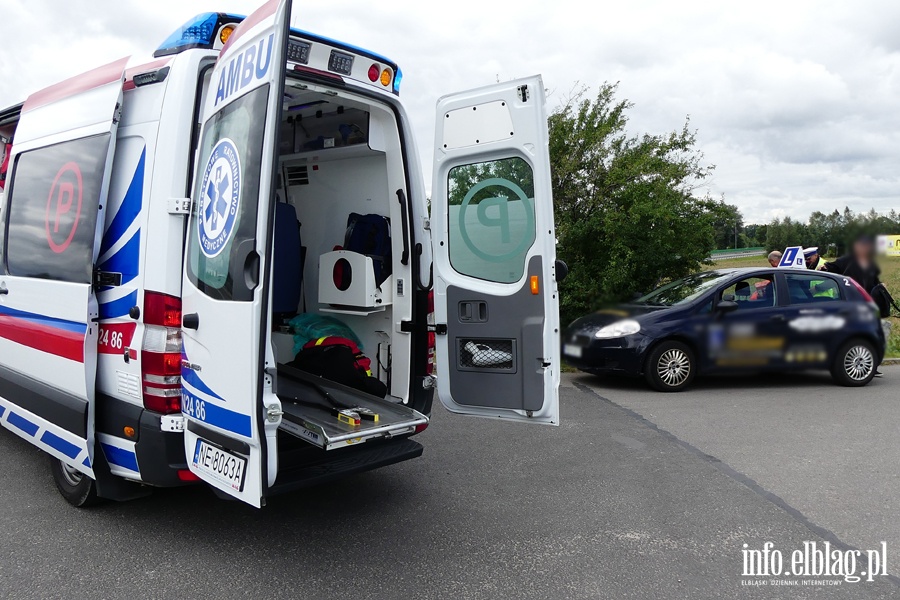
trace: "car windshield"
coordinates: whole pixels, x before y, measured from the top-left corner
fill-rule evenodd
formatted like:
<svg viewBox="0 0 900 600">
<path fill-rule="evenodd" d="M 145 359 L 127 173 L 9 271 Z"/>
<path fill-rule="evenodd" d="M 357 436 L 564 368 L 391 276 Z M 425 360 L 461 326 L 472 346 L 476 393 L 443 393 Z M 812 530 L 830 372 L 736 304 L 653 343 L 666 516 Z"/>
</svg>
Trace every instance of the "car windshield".
<svg viewBox="0 0 900 600">
<path fill-rule="evenodd" d="M 732 274 L 710 271 L 689 276 L 669 283 L 637 299 L 632 303 L 653 306 L 672 306 L 687 303 L 729 278 Z"/>
</svg>

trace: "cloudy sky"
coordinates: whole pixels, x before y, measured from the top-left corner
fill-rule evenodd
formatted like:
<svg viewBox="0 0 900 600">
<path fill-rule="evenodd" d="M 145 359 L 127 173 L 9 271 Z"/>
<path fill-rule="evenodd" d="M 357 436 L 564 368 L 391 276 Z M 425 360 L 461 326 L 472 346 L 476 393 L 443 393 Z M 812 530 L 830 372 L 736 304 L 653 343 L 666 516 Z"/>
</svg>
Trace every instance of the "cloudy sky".
<svg viewBox="0 0 900 600">
<path fill-rule="evenodd" d="M 554 107 L 579 83 L 595 86 L 605 81 L 620 82 L 620 96 L 635 102 L 630 125 L 634 132 L 663 132 L 679 128 L 688 114 L 708 163 L 718 166 L 708 191 L 741 208 L 747 222 L 762 222 L 784 214 L 805 219 L 811 210 L 900 208 L 900 3 L 890 0 L 860 0 L 856 2 L 760 1 L 752 3 L 652 0 L 625 3 L 558 0 L 547 2 L 483 0 L 362 2 L 335 0 L 327 3 L 294 1 L 295 26 L 375 50 L 396 60 L 404 70 L 403 92 L 426 164 L 430 163 L 435 100 L 442 94 L 538 72 L 542 73 Z M 0 0 L 0 82 L 0 106 L 15 103 L 36 89 L 121 56 L 148 54 L 177 26 L 198 12 L 209 10 L 248 13 L 259 3 L 253 0 Z"/>
</svg>

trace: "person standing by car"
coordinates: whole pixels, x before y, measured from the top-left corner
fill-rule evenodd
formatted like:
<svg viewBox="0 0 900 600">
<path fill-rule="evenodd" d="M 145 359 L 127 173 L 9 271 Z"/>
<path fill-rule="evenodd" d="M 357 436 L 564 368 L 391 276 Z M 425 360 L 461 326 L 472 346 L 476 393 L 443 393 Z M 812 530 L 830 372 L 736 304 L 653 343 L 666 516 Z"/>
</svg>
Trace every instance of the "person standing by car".
<svg viewBox="0 0 900 600">
<path fill-rule="evenodd" d="M 777 268 L 782 258 L 783 254 L 781 251 L 775 250 L 768 254 L 767 258 L 769 263 L 773 268 Z"/>
<path fill-rule="evenodd" d="M 834 261 L 826 263 L 820 268 L 825 271 L 851 277 L 869 293 L 880 283 L 880 270 L 875 261 L 875 243 L 871 236 L 863 235 L 855 240 L 852 246 L 851 253 L 838 258 Z"/>
<path fill-rule="evenodd" d="M 861 235 L 854 242 L 851 249 L 851 253 L 824 264 L 822 270 L 850 277 L 856 281 L 867 293 L 872 294 L 875 287 L 880 284 L 880 270 L 875 261 L 875 243 L 873 237 L 866 235 Z M 886 338 L 890 336 L 891 324 L 888 319 L 882 319 L 882 325 Z M 876 368 L 876 375 L 880 377 L 880 373 Z"/>
</svg>

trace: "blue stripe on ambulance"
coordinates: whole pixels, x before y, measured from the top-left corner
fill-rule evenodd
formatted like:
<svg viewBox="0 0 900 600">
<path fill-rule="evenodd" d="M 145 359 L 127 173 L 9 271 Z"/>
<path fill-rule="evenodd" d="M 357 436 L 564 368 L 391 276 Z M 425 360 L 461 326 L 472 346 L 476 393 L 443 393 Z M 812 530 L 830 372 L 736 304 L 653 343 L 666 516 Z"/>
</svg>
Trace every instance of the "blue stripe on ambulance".
<svg viewBox="0 0 900 600">
<path fill-rule="evenodd" d="M 23 437 L 27 436 L 34 439 L 33 443 L 40 448 L 61 460 L 71 461 L 71 464 L 77 464 L 82 455 L 87 454 L 87 449 L 85 441 L 77 438 L 67 438 L 71 433 L 15 405 L 10 406 L 8 399 L 0 398 L 0 402 L 7 405 L 0 405 L 0 418 L 5 416 L 2 425 L 11 431 Z M 90 458 L 86 456 L 81 463 L 87 469 L 86 473 L 93 478 Z"/>
<path fill-rule="evenodd" d="M 191 418 L 233 433 L 247 437 L 251 437 L 252 429 L 250 416 L 230 410 L 215 404 L 211 401 L 204 400 L 190 391 L 186 386 L 182 385 L 183 400 L 182 407 L 184 413 Z M 203 412 L 197 409 L 198 404 L 203 406 Z"/>
<path fill-rule="evenodd" d="M 146 150 L 144 145 L 133 176 L 122 202 L 113 220 L 103 236 L 99 256 L 103 255 L 109 250 L 121 239 L 140 213 L 142 205 Z M 135 267 L 133 271 L 137 272 L 137 257 L 135 257 Z"/>
<path fill-rule="evenodd" d="M 128 450 L 108 444 L 102 443 L 100 444 L 109 463 L 135 472 L 139 472 L 136 454 Z"/>
<path fill-rule="evenodd" d="M 14 412 L 11 411 L 7 418 L 7 422 L 29 435 L 34 436 L 40 427 L 38 425 Z"/>
<path fill-rule="evenodd" d="M 84 323 L 53 317 L 31 312 L 0 306 L 0 315 L 24 320 L 40 326 L 52 327 L 80 334 L 84 334 L 88 326 Z"/>
<path fill-rule="evenodd" d="M 181 373 L 183 383 L 185 382 L 189 384 L 198 391 L 220 400 L 225 401 L 222 397 L 217 394 L 202 380 L 197 371 L 188 367 L 182 366 Z M 189 362 L 185 353 L 182 351 L 182 361 Z"/>
<path fill-rule="evenodd" d="M 70 458 L 75 459 L 81 451 L 79 447 L 67 441 L 48 430 L 44 432 L 40 439 L 43 443 Z"/>
<path fill-rule="evenodd" d="M 114 273 L 120 273 L 122 277 L 121 283 L 124 284 L 137 277 L 139 260 L 140 246 L 140 230 L 136 230 L 129 241 L 98 267 L 99 271 Z"/>
<path fill-rule="evenodd" d="M 137 305 L 138 295 L 137 289 L 123 297 L 118 299 L 106 302 L 100 303 L 99 308 L 99 315 L 100 319 L 107 319 L 121 317 L 127 315 L 132 307 Z"/>
</svg>

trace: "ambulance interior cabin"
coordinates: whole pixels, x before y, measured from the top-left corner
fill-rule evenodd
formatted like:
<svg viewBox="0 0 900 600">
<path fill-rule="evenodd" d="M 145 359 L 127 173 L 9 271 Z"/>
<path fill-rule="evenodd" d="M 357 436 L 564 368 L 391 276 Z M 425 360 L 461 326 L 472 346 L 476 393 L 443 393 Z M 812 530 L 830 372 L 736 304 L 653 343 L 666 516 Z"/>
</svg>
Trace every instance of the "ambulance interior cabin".
<svg viewBox="0 0 900 600">
<path fill-rule="evenodd" d="M 276 391 L 285 406 L 297 401 L 304 407 L 302 417 L 322 423 L 337 423 L 327 410 L 314 411 L 316 404 L 323 404 L 320 391 L 296 384 L 289 368 L 287 377 L 283 366 L 291 363 L 302 346 L 329 335 L 354 339 L 370 362 L 371 376 L 384 384 L 381 389 L 362 386 L 370 395 L 381 396 L 396 405 L 408 399 L 410 393 L 411 335 L 397 332 L 397 322 L 412 319 L 413 282 L 408 247 L 406 182 L 398 119 L 388 105 L 343 89 L 338 90 L 287 78 L 278 150 L 279 180 L 274 218 L 271 296 L 273 313 L 271 340 L 275 361 L 279 366 Z M 408 420 L 412 411 L 397 405 L 398 415 L 381 415 L 381 423 Z M 360 399 L 346 398 L 346 402 L 359 407 Z M 341 334 L 341 324 L 353 332 Z M 325 374 L 331 381 L 342 377 Z"/>
</svg>

